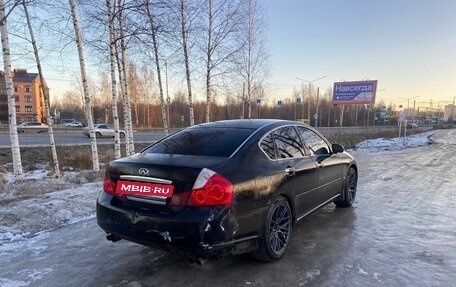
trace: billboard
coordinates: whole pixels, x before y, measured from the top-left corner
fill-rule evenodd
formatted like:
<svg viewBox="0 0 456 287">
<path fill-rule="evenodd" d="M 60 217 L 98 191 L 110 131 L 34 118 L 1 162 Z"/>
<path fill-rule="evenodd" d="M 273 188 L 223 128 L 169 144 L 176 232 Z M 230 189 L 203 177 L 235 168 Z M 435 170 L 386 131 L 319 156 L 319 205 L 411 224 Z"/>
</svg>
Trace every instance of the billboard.
<svg viewBox="0 0 456 287">
<path fill-rule="evenodd" d="M 377 86 L 377 79 L 372 81 L 364 81 L 342 82 L 335 82 L 333 92 L 333 104 L 374 104 Z"/>
</svg>

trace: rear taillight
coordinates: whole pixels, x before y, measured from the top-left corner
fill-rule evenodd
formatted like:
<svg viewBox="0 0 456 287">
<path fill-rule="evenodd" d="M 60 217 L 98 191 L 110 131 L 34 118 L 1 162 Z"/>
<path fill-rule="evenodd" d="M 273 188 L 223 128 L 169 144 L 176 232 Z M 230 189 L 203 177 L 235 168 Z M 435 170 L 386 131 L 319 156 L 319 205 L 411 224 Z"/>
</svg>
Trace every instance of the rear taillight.
<svg viewBox="0 0 456 287">
<path fill-rule="evenodd" d="M 232 202 L 233 191 L 233 187 L 232 183 L 222 176 L 218 174 L 211 170 L 204 168 L 200 173 L 194 185 L 189 199 L 187 205 L 190 206 L 213 206 L 230 205 Z"/>
<path fill-rule="evenodd" d="M 103 185 L 103 189 L 106 193 L 113 194 L 114 196 L 116 188 L 116 183 L 109 177 L 108 173 L 106 173 L 104 178 Z"/>
</svg>

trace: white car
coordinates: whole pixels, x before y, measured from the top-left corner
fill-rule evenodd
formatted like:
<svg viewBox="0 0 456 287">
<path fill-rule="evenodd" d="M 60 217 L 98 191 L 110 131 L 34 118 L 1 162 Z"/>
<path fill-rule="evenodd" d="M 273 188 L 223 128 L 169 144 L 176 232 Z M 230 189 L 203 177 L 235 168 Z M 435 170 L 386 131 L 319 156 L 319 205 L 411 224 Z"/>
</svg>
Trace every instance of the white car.
<svg viewBox="0 0 456 287">
<path fill-rule="evenodd" d="M 31 132 L 44 133 L 48 131 L 48 125 L 44 124 L 40 122 L 35 121 L 31 121 L 29 122 L 24 122 L 18 125 L 17 126 L 17 131 L 18 133 Z"/>
<path fill-rule="evenodd" d="M 76 121 L 74 122 L 73 122 L 62 124 L 66 127 L 83 127 L 83 124 L 80 122 Z"/>
<path fill-rule="evenodd" d="M 94 127 L 94 131 L 97 138 L 100 137 L 114 137 L 115 135 L 115 130 L 113 126 L 108 124 L 95 124 Z M 82 132 L 86 136 L 90 137 L 89 128 L 85 127 Z M 121 138 L 124 138 L 126 134 L 124 130 L 119 129 L 119 134 Z"/>
</svg>

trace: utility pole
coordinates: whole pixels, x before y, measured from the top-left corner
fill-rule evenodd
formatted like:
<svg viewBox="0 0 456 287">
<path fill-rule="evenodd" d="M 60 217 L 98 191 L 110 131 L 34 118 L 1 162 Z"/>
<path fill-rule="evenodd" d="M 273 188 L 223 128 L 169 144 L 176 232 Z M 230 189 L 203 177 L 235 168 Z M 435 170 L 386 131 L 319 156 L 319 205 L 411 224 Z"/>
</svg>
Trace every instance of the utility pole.
<svg viewBox="0 0 456 287">
<path fill-rule="evenodd" d="M 311 96 L 310 92 L 311 88 L 311 83 L 317 81 L 326 77 L 327 76 L 323 76 L 309 81 L 298 77 L 295 78 L 304 82 L 308 83 L 308 105 L 307 118 L 309 122 L 309 126 L 310 124 L 310 104 Z"/>
</svg>

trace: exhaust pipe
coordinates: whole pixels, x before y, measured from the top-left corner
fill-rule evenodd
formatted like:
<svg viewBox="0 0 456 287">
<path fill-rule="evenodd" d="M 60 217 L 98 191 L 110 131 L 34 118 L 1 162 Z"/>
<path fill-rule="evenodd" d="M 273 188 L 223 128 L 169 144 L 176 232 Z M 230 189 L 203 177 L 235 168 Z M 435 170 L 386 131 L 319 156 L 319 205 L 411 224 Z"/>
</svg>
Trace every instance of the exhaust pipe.
<svg viewBox="0 0 456 287">
<path fill-rule="evenodd" d="M 108 234 L 106 237 L 107 240 L 109 241 L 116 242 L 121 240 L 122 239 L 112 234 Z"/>
</svg>

